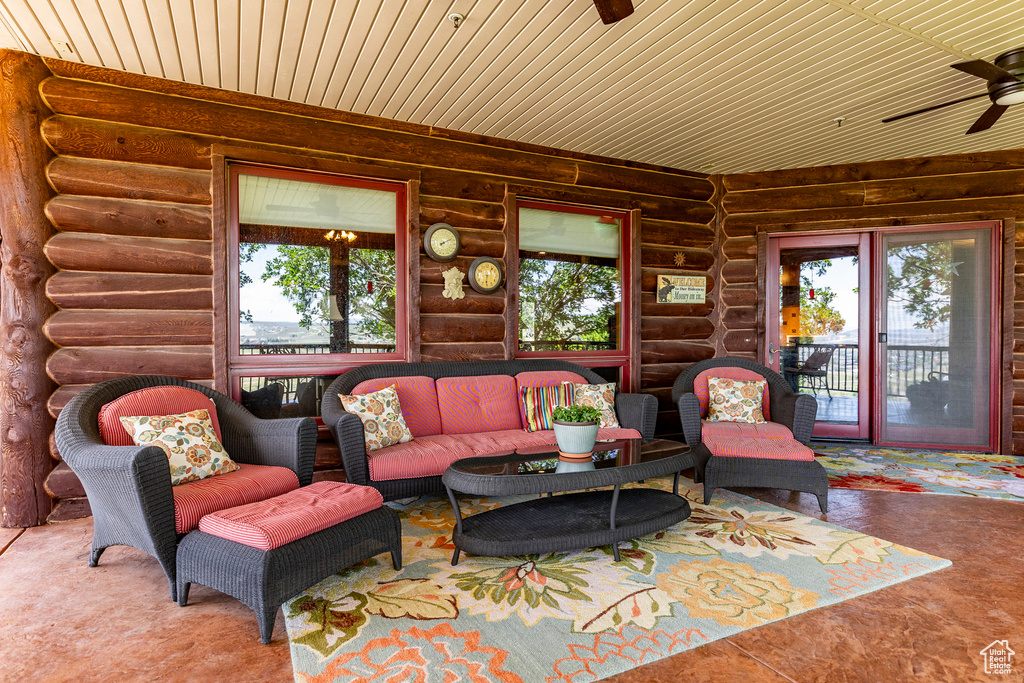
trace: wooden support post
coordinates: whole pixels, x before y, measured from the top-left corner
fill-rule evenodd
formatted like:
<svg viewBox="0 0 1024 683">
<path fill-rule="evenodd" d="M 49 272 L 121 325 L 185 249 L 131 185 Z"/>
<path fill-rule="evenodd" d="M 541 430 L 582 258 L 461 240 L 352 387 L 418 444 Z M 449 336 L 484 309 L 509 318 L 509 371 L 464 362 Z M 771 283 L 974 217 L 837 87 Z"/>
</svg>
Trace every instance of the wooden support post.
<svg viewBox="0 0 1024 683">
<path fill-rule="evenodd" d="M 54 348 L 43 332 L 43 324 L 56 309 L 45 294 L 46 279 L 55 271 L 43 253 L 43 246 L 54 230 L 44 213 L 44 204 L 52 195 L 44 173 L 52 154 L 40 135 L 41 123 L 51 114 L 39 96 L 39 84 L 52 74 L 39 57 L 20 52 L 0 49 L 0 197 L 0 319 L 0 527 L 26 527 L 44 523 L 51 510 L 52 501 L 43 483 L 55 463 L 49 454 L 48 440 L 55 424 L 47 409 L 47 400 L 57 387 L 45 371 L 47 357 Z"/>
</svg>

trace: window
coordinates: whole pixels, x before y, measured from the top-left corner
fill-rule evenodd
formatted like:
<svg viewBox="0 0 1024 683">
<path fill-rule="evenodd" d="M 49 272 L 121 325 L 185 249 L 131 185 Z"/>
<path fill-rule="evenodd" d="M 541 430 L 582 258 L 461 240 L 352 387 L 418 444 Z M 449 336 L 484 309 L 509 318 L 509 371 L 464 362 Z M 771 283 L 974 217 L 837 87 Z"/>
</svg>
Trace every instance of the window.
<svg viewBox="0 0 1024 683">
<path fill-rule="evenodd" d="M 233 164 L 230 168 L 233 237 L 229 259 L 232 267 L 231 374 L 238 394 L 250 410 L 273 413 L 274 397 L 279 397 L 287 415 L 290 404 L 302 415 L 317 415 L 327 374 L 361 362 L 405 359 L 407 347 L 406 184 Z"/>
<path fill-rule="evenodd" d="M 608 369 L 609 378 L 619 381 L 627 379 L 618 376 L 618 370 L 628 368 L 630 317 L 629 295 L 624 284 L 629 282 L 629 213 L 601 208 L 567 206 L 521 200 L 517 204 L 518 232 L 518 356 L 547 357 L 569 357 L 585 365 Z"/>
</svg>

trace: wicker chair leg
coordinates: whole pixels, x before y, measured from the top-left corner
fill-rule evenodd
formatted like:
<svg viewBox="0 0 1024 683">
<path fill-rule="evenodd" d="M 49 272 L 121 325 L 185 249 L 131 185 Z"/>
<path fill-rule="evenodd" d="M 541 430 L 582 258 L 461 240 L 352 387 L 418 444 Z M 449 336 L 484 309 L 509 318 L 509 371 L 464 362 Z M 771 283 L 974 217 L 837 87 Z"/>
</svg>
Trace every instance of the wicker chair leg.
<svg viewBox="0 0 1024 683">
<path fill-rule="evenodd" d="M 178 594 L 175 576 L 169 574 L 168 579 L 170 587 L 170 598 L 172 602 L 176 602 L 178 598 Z"/>
<path fill-rule="evenodd" d="M 820 509 L 822 513 L 827 513 L 828 503 L 828 496 L 827 492 L 816 496 L 818 500 Z"/>
<path fill-rule="evenodd" d="M 267 605 L 261 610 L 257 611 L 261 641 L 264 644 L 269 644 L 271 641 L 277 613 L 279 606 L 275 605 Z"/>
<path fill-rule="evenodd" d="M 399 548 L 391 551 L 392 562 L 394 570 L 399 571 L 402 567 L 402 558 L 401 549 Z"/>
<path fill-rule="evenodd" d="M 190 582 L 182 582 L 177 588 L 177 602 L 179 606 L 183 607 L 187 605 L 191 584 Z"/>
<path fill-rule="evenodd" d="M 102 547 L 93 547 L 91 551 L 89 560 L 88 565 L 90 567 L 97 567 L 101 555 L 107 547 L 105 546 Z"/>
</svg>

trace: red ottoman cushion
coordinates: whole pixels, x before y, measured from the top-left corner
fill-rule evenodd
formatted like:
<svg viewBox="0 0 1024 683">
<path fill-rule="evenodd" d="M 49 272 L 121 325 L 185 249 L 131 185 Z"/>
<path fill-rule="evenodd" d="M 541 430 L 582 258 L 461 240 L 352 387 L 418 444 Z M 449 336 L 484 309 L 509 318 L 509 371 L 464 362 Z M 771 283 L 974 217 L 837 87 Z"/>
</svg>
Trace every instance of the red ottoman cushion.
<svg viewBox="0 0 1024 683">
<path fill-rule="evenodd" d="M 382 495 L 374 488 L 347 483 L 322 481 L 273 498 L 208 514 L 199 523 L 199 531 L 263 550 L 272 550 L 381 507 L 383 503 Z"/>
<path fill-rule="evenodd" d="M 702 440 L 718 437 L 748 437 L 773 439 L 778 438 L 793 439 L 792 431 L 782 424 L 773 422 L 755 423 L 727 422 L 711 422 L 704 420 L 701 428 Z"/>
<path fill-rule="evenodd" d="M 720 436 L 704 437 L 702 441 L 714 457 L 735 457 L 765 459 L 809 461 L 814 461 L 814 454 L 812 450 L 793 439 L 781 438 L 771 438 Z"/>
<path fill-rule="evenodd" d="M 176 532 L 183 534 L 195 529 L 204 515 L 228 508 L 259 501 L 299 488 L 297 476 L 293 471 L 285 467 L 265 466 L 237 463 L 239 470 L 172 487 Z"/>
<path fill-rule="evenodd" d="M 98 417 L 100 435 L 105 444 L 113 446 L 132 446 L 134 442 L 120 421 L 119 417 L 176 415 L 202 409 L 208 410 L 217 439 L 224 443 L 217 417 L 215 404 L 205 394 L 190 388 L 173 385 L 165 385 L 142 389 L 128 393 L 101 407 Z"/>
</svg>

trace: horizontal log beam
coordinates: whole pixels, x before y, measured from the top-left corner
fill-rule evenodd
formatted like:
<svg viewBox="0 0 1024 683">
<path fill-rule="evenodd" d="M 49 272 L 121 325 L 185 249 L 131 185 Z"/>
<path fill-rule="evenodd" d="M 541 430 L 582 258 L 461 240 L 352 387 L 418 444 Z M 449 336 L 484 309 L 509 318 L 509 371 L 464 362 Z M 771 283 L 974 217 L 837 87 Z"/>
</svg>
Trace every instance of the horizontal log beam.
<svg viewBox="0 0 1024 683">
<path fill-rule="evenodd" d="M 493 343 L 434 343 L 421 345 L 421 360 L 425 362 L 452 361 L 494 360 L 501 360 L 505 358 L 505 348 L 502 342 Z"/>
<path fill-rule="evenodd" d="M 725 333 L 723 342 L 727 351 L 734 352 L 754 352 L 757 348 L 757 335 L 755 331 L 751 330 L 734 330 Z"/>
<path fill-rule="evenodd" d="M 210 173 L 206 171 L 100 160 L 69 157 L 57 157 L 50 162 L 46 170 L 47 180 L 59 194 L 83 195 L 207 205 L 212 203 L 210 187 Z"/>
<path fill-rule="evenodd" d="M 588 205 L 605 206 L 625 210 L 640 209 L 645 219 L 698 224 L 707 224 L 714 219 L 716 213 L 714 205 L 705 201 L 683 200 L 670 200 L 666 198 L 601 191 L 560 188 L 555 189 L 548 186 L 534 186 L 524 187 L 510 186 L 510 191 L 527 198 Z"/>
<path fill-rule="evenodd" d="M 213 343 L 213 313 L 208 311 L 168 310 L 86 310 L 59 311 L 49 318 L 44 327 L 44 332 L 57 346 L 92 346 L 209 345 Z"/>
<path fill-rule="evenodd" d="M 46 295 L 61 309 L 79 308 L 136 309 L 162 309 L 179 308 L 193 310 L 213 310 L 212 280 L 211 276 L 135 273 L 117 273 L 74 271 L 62 271 L 57 273 L 46 282 Z"/>
<path fill-rule="evenodd" d="M 715 232 L 713 228 L 706 225 L 654 220 L 644 216 L 641 221 L 640 241 L 645 245 L 662 245 L 708 249 L 712 246 L 715 239 Z"/>
<path fill-rule="evenodd" d="M 480 230 L 500 231 L 504 229 L 505 218 L 504 207 L 500 204 L 478 201 L 461 200 L 444 197 L 420 195 L 420 220 L 421 226 L 429 227 L 432 223 L 443 222 L 448 223 L 457 228 L 470 228 Z"/>
<path fill-rule="evenodd" d="M 756 326 L 756 308 L 752 307 L 729 307 L 723 312 L 722 319 L 722 323 L 727 329 L 732 330 L 742 329 L 743 330 L 753 330 Z"/>
<path fill-rule="evenodd" d="M 465 295 L 463 299 L 453 300 L 443 296 L 443 285 L 433 284 L 422 284 L 421 289 L 420 310 L 421 314 L 485 314 L 502 315 L 505 309 L 505 299 L 504 290 L 500 290 L 492 294 L 487 295 L 481 294 L 469 287 L 464 288 Z"/>
<path fill-rule="evenodd" d="M 688 363 L 708 359 L 714 357 L 715 353 L 714 347 L 706 344 L 672 341 L 642 341 L 641 346 L 641 362 L 645 365 L 664 363 Z"/>
<path fill-rule="evenodd" d="M 641 341 L 668 340 L 702 340 L 707 339 L 714 333 L 714 325 L 707 317 L 642 317 L 641 322 Z"/>
<path fill-rule="evenodd" d="M 148 127 L 126 125 L 121 123 L 58 115 L 48 118 L 42 125 L 42 137 L 58 155 L 208 170 L 212 168 L 211 153 L 211 139 L 187 134 Z"/>
<path fill-rule="evenodd" d="M 45 490 L 51 497 L 56 499 L 85 497 L 85 491 L 81 482 L 67 464 L 62 462 L 51 471 L 44 483 Z"/>
<path fill-rule="evenodd" d="M 60 231 L 99 233 L 116 235 L 143 236 L 199 240 L 212 240 L 212 214 L 209 207 L 192 206 L 175 203 L 144 201 L 89 196 L 59 195 L 48 202 L 45 209 L 48 218 Z"/>
<path fill-rule="evenodd" d="M 72 398 L 82 391 L 93 385 L 91 384 L 64 384 L 56 389 L 49 398 L 47 404 L 48 411 L 53 418 L 57 418 L 60 412 Z M 193 379 L 188 380 L 214 389 L 214 381 L 211 379 Z M 51 453 L 55 459 L 60 460 L 59 454 L 56 451 L 55 445 L 51 442 Z"/>
<path fill-rule="evenodd" d="M 667 388 L 672 386 L 676 379 L 692 363 L 664 363 L 662 364 L 646 364 L 641 367 L 641 388 L 646 393 L 653 389 L 660 388 Z"/>
<path fill-rule="evenodd" d="M 505 324 L 503 315 L 431 315 L 427 314 L 420 317 L 420 331 L 422 344 L 470 342 L 503 342 L 505 334 Z"/>
<path fill-rule="evenodd" d="M 722 303 L 728 306 L 755 306 L 758 300 L 758 293 L 755 285 L 746 284 L 744 285 L 725 285 L 722 289 Z"/>
<path fill-rule="evenodd" d="M 163 238 L 96 235 L 80 233 L 60 233 L 51 238 L 43 248 L 48 259 L 61 270 L 184 274 L 191 275 L 212 275 L 211 243 L 207 241 L 170 239 Z"/>
<path fill-rule="evenodd" d="M 728 192 L 776 188 L 901 178 L 919 178 L 938 175 L 1007 170 L 1019 170 L 1024 168 L 1019 150 L 1003 150 L 997 151 L 871 162 L 853 164 L 727 175 L 722 179 Z"/>
<path fill-rule="evenodd" d="M 59 349 L 52 354 L 47 362 L 47 371 L 51 378 L 59 384 L 89 384 L 116 378 L 150 374 L 171 376 L 186 379 L 213 379 L 213 346 L 132 346 L 127 347 L 68 347 Z"/>
<path fill-rule="evenodd" d="M 680 247 L 671 247 L 645 245 L 641 246 L 641 266 L 647 268 L 666 268 L 681 267 L 692 270 L 703 271 L 710 270 L 714 264 L 714 258 L 711 253 L 705 250 Z M 684 259 L 682 264 L 677 262 L 678 257 Z"/>
<path fill-rule="evenodd" d="M 737 284 L 752 283 L 756 282 L 757 270 L 757 265 L 755 260 L 730 260 L 724 264 L 721 271 L 721 275 L 726 284 Z"/>
</svg>

